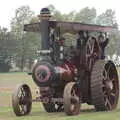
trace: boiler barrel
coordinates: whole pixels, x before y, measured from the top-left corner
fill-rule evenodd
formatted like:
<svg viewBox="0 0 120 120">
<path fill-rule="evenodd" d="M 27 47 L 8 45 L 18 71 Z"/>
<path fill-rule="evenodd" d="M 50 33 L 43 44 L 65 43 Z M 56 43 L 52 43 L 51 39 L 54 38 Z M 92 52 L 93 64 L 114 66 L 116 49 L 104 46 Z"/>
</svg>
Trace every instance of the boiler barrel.
<svg viewBox="0 0 120 120">
<path fill-rule="evenodd" d="M 70 69 L 66 69 L 59 66 L 55 66 L 47 62 L 41 62 L 43 63 L 38 63 L 33 70 L 32 76 L 34 81 L 39 87 L 48 86 L 54 85 L 58 85 L 63 83 L 63 84 L 67 82 L 72 81 L 72 71 L 71 73 Z"/>
</svg>

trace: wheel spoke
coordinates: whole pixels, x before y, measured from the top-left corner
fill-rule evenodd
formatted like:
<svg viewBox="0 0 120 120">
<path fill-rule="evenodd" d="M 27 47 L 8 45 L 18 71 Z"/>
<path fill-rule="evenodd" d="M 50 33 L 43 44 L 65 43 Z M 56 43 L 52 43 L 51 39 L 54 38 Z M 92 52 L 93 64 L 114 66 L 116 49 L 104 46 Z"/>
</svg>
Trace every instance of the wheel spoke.
<svg viewBox="0 0 120 120">
<path fill-rule="evenodd" d="M 104 68 L 103 75 L 103 80 L 107 80 L 107 75 L 108 77 L 107 72 Z"/>
<path fill-rule="evenodd" d="M 106 71 L 107 73 L 107 80 L 110 80 L 110 75 L 109 77 L 110 73 L 110 69 L 111 69 L 110 65 L 109 65 Z"/>
<path fill-rule="evenodd" d="M 73 104 L 71 104 L 70 109 L 72 111 L 74 111 L 75 107 L 75 105 Z"/>
<path fill-rule="evenodd" d="M 76 95 L 75 90 L 72 90 L 71 96 L 72 95 L 74 97 Z"/>
<path fill-rule="evenodd" d="M 94 50 L 94 48 L 95 40 L 93 39 L 90 41 L 92 42 L 91 47 L 91 54 L 93 54 Z"/>
<path fill-rule="evenodd" d="M 110 64 L 107 69 L 107 73 L 109 73 L 111 66 L 110 68 Z"/>
<path fill-rule="evenodd" d="M 103 83 L 101 87 L 104 88 L 105 88 L 105 84 Z M 104 90 L 104 92 L 105 92 L 105 91 Z"/>
<path fill-rule="evenodd" d="M 114 102 L 116 98 L 115 94 L 110 94 L 109 99 L 112 105 L 113 103 L 114 105 Z"/>
<path fill-rule="evenodd" d="M 91 69 L 92 65 L 92 58 L 90 58 L 89 63 L 89 69 Z"/>
<path fill-rule="evenodd" d="M 111 96 L 116 97 L 115 93 L 111 93 Z"/>
<path fill-rule="evenodd" d="M 86 63 L 89 70 L 91 70 L 91 69 L 93 65 L 96 60 L 97 56 L 95 55 L 98 55 L 94 52 L 97 52 L 95 50 L 96 38 L 91 37 L 90 36 L 86 45 L 86 55 L 85 53 L 86 57 L 85 60 L 86 58 Z"/>
<path fill-rule="evenodd" d="M 71 95 L 71 99 L 75 102 L 79 102 L 79 97 L 77 95 L 75 90 L 73 90 Z"/>
<path fill-rule="evenodd" d="M 105 90 L 104 89 L 103 93 L 105 97 L 107 92 Z"/>
<path fill-rule="evenodd" d="M 20 113 L 23 114 L 24 114 L 24 105 L 20 105 L 19 107 L 20 109 Z"/>
<path fill-rule="evenodd" d="M 21 96 L 25 97 L 23 96 L 25 96 L 24 90 L 25 89 L 21 88 Z"/>
<path fill-rule="evenodd" d="M 113 78 L 109 80 L 112 81 L 112 82 L 116 80 Z"/>
<path fill-rule="evenodd" d="M 21 91 L 19 91 L 17 96 L 19 97 L 17 98 L 21 98 Z"/>
<path fill-rule="evenodd" d="M 107 96 L 106 99 L 105 104 L 108 108 L 109 109 L 113 108 L 112 107 L 110 102 Z"/>
</svg>

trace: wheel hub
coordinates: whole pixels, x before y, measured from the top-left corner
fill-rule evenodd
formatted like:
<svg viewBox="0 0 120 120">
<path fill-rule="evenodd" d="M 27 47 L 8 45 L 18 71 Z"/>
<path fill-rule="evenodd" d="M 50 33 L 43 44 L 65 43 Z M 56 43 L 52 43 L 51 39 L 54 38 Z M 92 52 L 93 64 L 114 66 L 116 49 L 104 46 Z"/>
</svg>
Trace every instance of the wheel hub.
<svg viewBox="0 0 120 120">
<path fill-rule="evenodd" d="M 113 89 L 113 85 L 112 81 L 106 81 L 105 85 L 106 83 L 106 88 L 111 91 Z"/>
</svg>

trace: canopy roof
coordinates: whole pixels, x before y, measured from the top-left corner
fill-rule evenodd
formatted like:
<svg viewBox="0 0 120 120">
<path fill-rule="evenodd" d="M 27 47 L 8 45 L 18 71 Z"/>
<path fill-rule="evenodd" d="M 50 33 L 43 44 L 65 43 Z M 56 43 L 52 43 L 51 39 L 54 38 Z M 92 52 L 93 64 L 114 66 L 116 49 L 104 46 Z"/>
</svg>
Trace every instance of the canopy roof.
<svg viewBox="0 0 120 120">
<path fill-rule="evenodd" d="M 114 27 L 108 26 L 103 26 L 91 24 L 86 24 L 77 22 L 73 22 L 59 21 L 54 21 L 50 20 L 49 23 L 50 27 L 56 28 L 56 27 L 60 28 L 61 31 L 66 32 L 75 32 L 83 30 L 84 31 L 91 31 L 104 32 L 108 32 L 116 30 Z M 24 25 L 24 31 L 33 32 L 40 32 L 41 30 L 41 24 L 40 22 L 38 23 L 28 24 Z"/>
</svg>

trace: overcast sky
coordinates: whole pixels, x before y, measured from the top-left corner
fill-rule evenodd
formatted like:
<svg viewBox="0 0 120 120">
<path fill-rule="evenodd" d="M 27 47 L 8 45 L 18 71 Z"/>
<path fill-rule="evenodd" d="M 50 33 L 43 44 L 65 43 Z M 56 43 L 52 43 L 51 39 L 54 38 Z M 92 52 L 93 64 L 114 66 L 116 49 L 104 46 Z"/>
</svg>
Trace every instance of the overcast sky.
<svg viewBox="0 0 120 120">
<path fill-rule="evenodd" d="M 11 19 L 15 16 L 15 10 L 19 7 L 23 5 L 29 5 L 32 11 L 34 11 L 36 15 L 40 13 L 39 12 L 41 8 L 46 6 L 50 4 L 53 4 L 56 8 L 57 9 L 61 11 L 63 13 L 67 13 L 73 10 L 79 11 L 81 9 L 88 6 L 88 7 L 92 8 L 90 7 L 95 7 L 97 11 L 98 15 L 99 14 L 103 12 L 107 9 L 111 8 L 111 9 L 115 10 L 116 14 L 116 18 L 118 22 L 118 23 L 120 27 L 120 7 L 119 0 L 1 0 L 0 3 L 0 26 L 8 28 L 10 28 L 10 23 Z"/>
</svg>

